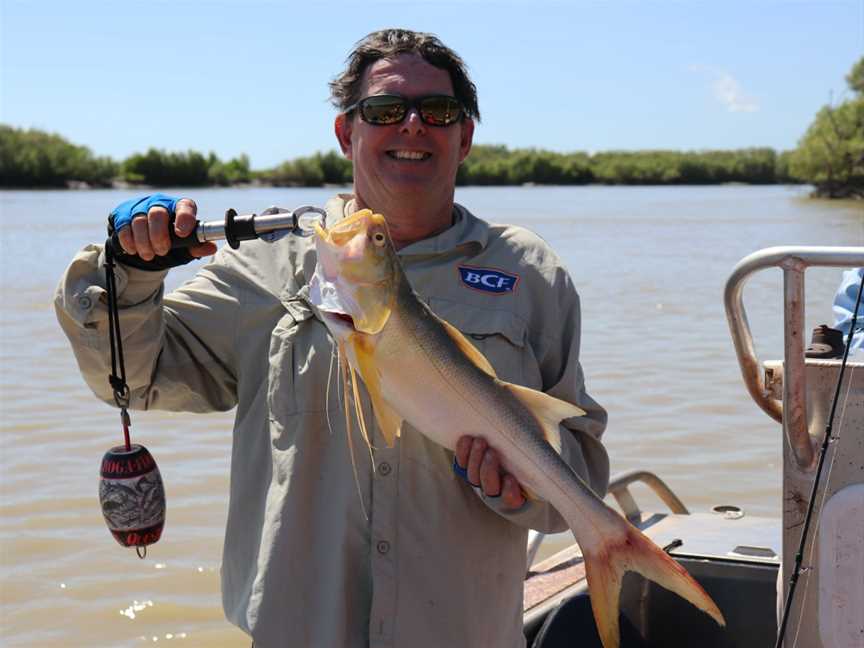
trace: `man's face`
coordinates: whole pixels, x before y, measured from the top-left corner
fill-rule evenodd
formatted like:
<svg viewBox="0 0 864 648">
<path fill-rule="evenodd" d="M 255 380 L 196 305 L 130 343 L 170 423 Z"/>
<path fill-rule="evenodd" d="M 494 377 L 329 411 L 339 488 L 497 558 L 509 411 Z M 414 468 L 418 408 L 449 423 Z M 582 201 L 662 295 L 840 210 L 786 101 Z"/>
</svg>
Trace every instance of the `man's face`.
<svg viewBox="0 0 864 648">
<path fill-rule="evenodd" d="M 473 121 L 467 118 L 450 126 L 438 127 L 425 124 L 416 109 L 412 109 L 401 123 L 390 125 L 376 125 L 365 123 L 355 110 L 350 117 L 339 115 L 336 120 L 336 132 L 344 154 L 354 162 L 354 189 L 362 204 L 386 214 L 397 200 L 402 210 L 419 201 L 445 202 L 452 201 L 457 169 L 470 150 L 473 133 Z M 428 95 L 454 95 L 453 86 L 448 71 L 430 65 L 419 56 L 404 54 L 391 59 L 382 59 L 371 65 L 364 74 L 360 98 L 384 94 L 398 95 L 411 99 Z"/>
</svg>

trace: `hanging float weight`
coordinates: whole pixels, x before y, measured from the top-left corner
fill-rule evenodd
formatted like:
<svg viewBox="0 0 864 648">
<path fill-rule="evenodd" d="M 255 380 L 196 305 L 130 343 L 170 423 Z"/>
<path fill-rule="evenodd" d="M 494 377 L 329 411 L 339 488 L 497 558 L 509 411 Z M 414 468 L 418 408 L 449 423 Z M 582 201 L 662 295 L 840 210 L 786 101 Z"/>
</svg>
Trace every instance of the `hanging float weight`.
<svg viewBox="0 0 864 648">
<path fill-rule="evenodd" d="M 146 448 L 133 443 L 128 451 L 125 446 L 114 446 L 103 456 L 100 473 L 99 498 L 104 518 L 110 531 L 117 541 L 123 546 L 141 548 L 159 541 L 164 525 L 166 506 L 164 489 L 161 475 L 154 459 Z"/>
</svg>

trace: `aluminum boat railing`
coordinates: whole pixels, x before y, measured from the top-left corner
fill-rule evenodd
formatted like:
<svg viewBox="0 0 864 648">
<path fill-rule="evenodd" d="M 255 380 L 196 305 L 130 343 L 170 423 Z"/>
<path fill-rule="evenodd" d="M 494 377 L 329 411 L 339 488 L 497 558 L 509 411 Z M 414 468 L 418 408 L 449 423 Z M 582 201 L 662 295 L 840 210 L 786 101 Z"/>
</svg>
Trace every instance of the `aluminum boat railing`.
<svg viewBox="0 0 864 648">
<path fill-rule="evenodd" d="M 782 424 L 799 467 L 808 470 L 815 467 L 816 452 L 807 427 L 805 365 L 805 323 L 804 314 L 805 292 L 805 272 L 808 267 L 851 267 L 864 266 L 864 247 L 783 246 L 764 249 L 747 256 L 737 264 L 726 284 L 724 296 L 724 303 L 731 335 L 745 384 L 753 400 L 771 417 Z M 754 273 L 770 267 L 779 267 L 783 270 L 784 291 L 784 375 L 782 400 L 774 397 L 766 387 L 762 363 L 757 356 L 743 303 L 744 284 Z"/>
<path fill-rule="evenodd" d="M 663 480 L 653 473 L 643 470 L 635 470 L 620 474 L 611 479 L 608 491 L 616 500 L 624 515 L 632 522 L 638 521 L 642 512 L 631 493 L 629 487 L 636 483 L 643 483 L 655 493 L 669 508 L 672 513 L 679 514 L 689 514 L 688 510 L 681 501 Z M 529 568 L 534 562 L 540 547 L 546 535 L 531 529 L 529 533 L 527 552 L 527 563 Z"/>
</svg>

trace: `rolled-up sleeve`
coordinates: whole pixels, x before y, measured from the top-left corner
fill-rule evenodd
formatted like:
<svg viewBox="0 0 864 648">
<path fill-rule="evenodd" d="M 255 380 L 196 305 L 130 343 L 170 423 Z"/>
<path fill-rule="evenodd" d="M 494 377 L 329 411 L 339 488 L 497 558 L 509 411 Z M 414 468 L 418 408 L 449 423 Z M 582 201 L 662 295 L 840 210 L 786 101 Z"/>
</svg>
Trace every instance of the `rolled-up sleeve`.
<svg viewBox="0 0 864 648">
<path fill-rule="evenodd" d="M 115 269 L 126 379 L 130 392 L 130 407 L 134 409 L 156 409 L 199 412 L 231 409 L 236 403 L 236 379 L 232 367 L 237 301 L 226 283 L 220 279 L 220 267 L 212 263 L 178 290 L 163 298 L 165 271 L 151 272 L 119 265 Z M 83 377 L 98 398 L 113 404 L 113 397 L 108 378 L 111 367 L 103 251 L 101 246 L 89 245 L 76 255 L 58 285 L 54 302 L 59 323 L 69 340 Z"/>
</svg>

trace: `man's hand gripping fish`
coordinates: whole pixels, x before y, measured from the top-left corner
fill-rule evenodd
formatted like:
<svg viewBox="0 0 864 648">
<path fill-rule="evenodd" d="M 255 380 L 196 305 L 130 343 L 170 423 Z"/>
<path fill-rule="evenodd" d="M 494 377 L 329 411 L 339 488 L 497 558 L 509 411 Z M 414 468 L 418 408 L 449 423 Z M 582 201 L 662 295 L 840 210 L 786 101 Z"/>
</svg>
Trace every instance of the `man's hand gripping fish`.
<svg viewBox="0 0 864 648">
<path fill-rule="evenodd" d="M 358 372 L 366 385 L 381 432 L 391 446 L 405 421 L 433 441 L 453 451 L 461 435 L 482 436 L 500 456 L 502 468 L 515 477 L 530 496 L 549 501 L 566 520 L 583 552 L 595 620 L 604 648 L 619 646 L 619 595 L 624 572 L 633 570 L 687 599 L 721 625 L 726 623 L 714 602 L 681 566 L 597 497 L 560 457 L 559 422 L 586 413 L 573 405 L 537 391 L 498 380 L 489 362 L 458 330 L 432 313 L 417 297 L 404 274 L 382 216 L 363 209 L 327 230 L 317 227 L 318 266 L 311 286 L 312 296 L 352 373 Z M 361 412 L 357 412 L 361 428 L 365 428 Z M 356 382 L 352 381 L 356 403 Z"/>
</svg>

